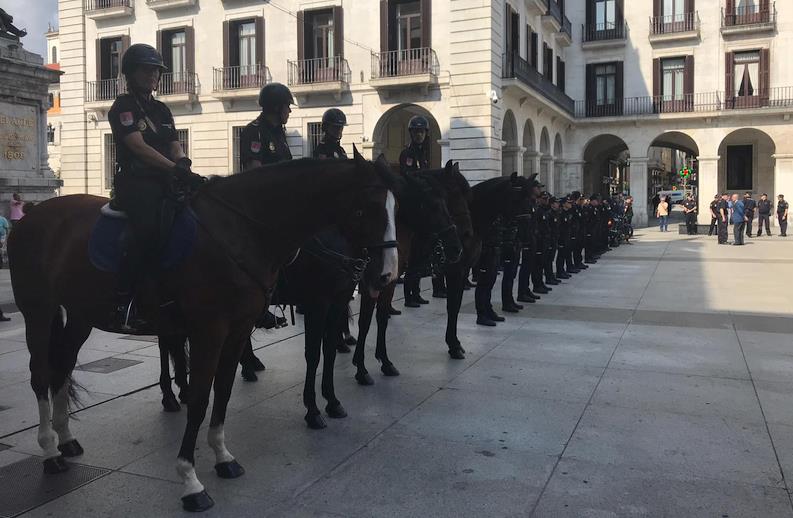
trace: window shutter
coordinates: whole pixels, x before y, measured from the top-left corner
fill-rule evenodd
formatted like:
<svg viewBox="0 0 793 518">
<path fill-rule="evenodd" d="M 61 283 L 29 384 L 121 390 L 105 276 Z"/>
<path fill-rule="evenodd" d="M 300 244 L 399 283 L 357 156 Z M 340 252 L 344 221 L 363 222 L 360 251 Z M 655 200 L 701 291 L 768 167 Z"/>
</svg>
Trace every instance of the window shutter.
<svg viewBox="0 0 793 518">
<path fill-rule="evenodd" d="M 194 27 L 190 26 L 185 27 L 186 53 L 186 72 L 189 74 L 195 74 L 195 34 Z"/>
<path fill-rule="evenodd" d="M 526 59 L 528 63 L 531 63 L 531 29 L 529 25 L 527 23 L 526 28 L 526 42 L 525 53 Z"/>
<path fill-rule="evenodd" d="M 130 37 L 129 35 L 122 35 L 121 38 L 121 45 L 122 43 L 121 53 L 122 57 L 131 44 Z"/>
<path fill-rule="evenodd" d="M 422 41 L 422 47 L 431 48 L 431 27 L 432 23 L 431 14 L 431 0 L 421 0 L 421 19 Z"/>
<path fill-rule="evenodd" d="M 684 76 L 684 94 L 687 96 L 693 96 L 694 92 L 694 80 L 695 76 L 694 71 L 694 56 L 690 55 L 685 57 Z"/>
<path fill-rule="evenodd" d="M 305 59 L 305 38 L 304 29 L 305 19 L 305 15 L 304 11 L 298 11 L 296 16 L 297 22 L 297 59 L 301 61 Z"/>
<path fill-rule="evenodd" d="M 760 90 L 760 96 L 765 99 L 768 99 L 770 92 L 770 49 L 761 49 L 760 54 L 760 62 L 759 66 L 760 72 L 759 86 Z"/>
<path fill-rule="evenodd" d="M 585 22 L 587 30 L 593 30 L 595 23 L 596 23 L 594 13 L 594 0 L 586 0 Z"/>
<path fill-rule="evenodd" d="M 162 55 L 163 53 L 164 46 L 163 43 L 163 31 L 157 30 L 156 33 L 156 48 Z"/>
<path fill-rule="evenodd" d="M 617 0 L 615 6 L 615 19 L 617 27 L 617 30 L 622 31 L 622 26 L 624 22 L 624 0 Z"/>
<path fill-rule="evenodd" d="M 735 6 L 735 0 L 726 0 L 725 10 L 725 14 L 729 15 L 734 14 Z"/>
<path fill-rule="evenodd" d="M 559 88 L 564 92 L 566 89 L 566 67 L 565 62 L 560 60 L 559 65 L 558 71 L 557 73 L 559 77 Z"/>
<path fill-rule="evenodd" d="M 380 41 L 381 51 L 385 52 L 389 50 L 389 26 L 388 22 L 389 14 L 389 9 L 388 0 L 380 0 Z"/>
<path fill-rule="evenodd" d="M 532 67 L 536 70 L 538 69 L 538 58 L 539 48 L 538 33 L 532 31 L 531 38 L 531 51 L 530 62 Z"/>
<path fill-rule="evenodd" d="M 561 59 L 557 54 L 556 59 L 557 80 L 556 85 L 561 89 L 563 84 Z"/>
<path fill-rule="evenodd" d="M 102 40 L 97 38 L 96 42 L 96 80 L 100 82 L 103 78 L 102 69 L 103 71 L 102 48 Z"/>
<path fill-rule="evenodd" d="M 658 98 L 661 94 L 662 68 L 661 59 L 656 57 L 653 61 L 653 96 Z"/>
<path fill-rule="evenodd" d="M 333 9 L 334 31 L 334 48 L 336 56 L 344 56 L 344 31 L 343 22 L 344 24 L 343 10 L 343 6 L 334 6 Z"/>
<path fill-rule="evenodd" d="M 661 1 L 662 0 L 653 0 L 653 15 L 656 17 L 662 16 Z"/>
<path fill-rule="evenodd" d="M 621 115 L 622 111 L 624 92 L 624 63 L 621 61 L 615 63 L 616 67 L 615 90 L 615 97 L 619 112 L 617 112 Z"/>
<path fill-rule="evenodd" d="M 265 22 L 263 17 L 256 17 L 255 20 L 256 44 L 257 60 L 257 64 L 263 68 L 266 62 L 265 57 Z"/>
<path fill-rule="evenodd" d="M 229 21 L 223 21 L 223 67 L 226 68 L 231 66 L 230 61 L 230 53 L 229 49 L 230 45 L 230 32 Z"/>
<path fill-rule="evenodd" d="M 760 0 L 760 12 L 761 20 L 766 21 L 764 20 L 769 20 L 770 12 L 770 1 L 768 0 Z"/>
<path fill-rule="evenodd" d="M 585 91 L 585 95 L 588 102 L 596 98 L 595 91 L 595 64 L 587 64 L 586 66 Z"/>
<path fill-rule="evenodd" d="M 728 51 L 725 55 L 725 97 L 728 103 L 730 103 L 730 107 L 732 107 L 732 100 L 735 96 L 734 85 L 734 53 Z"/>
<path fill-rule="evenodd" d="M 543 63 L 542 64 L 543 66 L 542 71 L 543 75 L 547 78 L 548 74 L 548 68 L 547 49 L 547 45 L 544 41 L 543 43 L 542 50 L 542 59 Z"/>
</svg>

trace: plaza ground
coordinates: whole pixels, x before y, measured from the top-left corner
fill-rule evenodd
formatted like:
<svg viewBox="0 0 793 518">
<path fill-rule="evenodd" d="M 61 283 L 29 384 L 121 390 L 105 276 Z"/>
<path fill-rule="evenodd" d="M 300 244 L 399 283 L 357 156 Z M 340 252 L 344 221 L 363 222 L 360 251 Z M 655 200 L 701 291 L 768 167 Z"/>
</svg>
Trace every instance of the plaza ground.
<svg viewBox="0 0 793 518">
<path fill-rule="evenodd" d="M 304 368 L 301 326 L 255 335 L 254 345 L 268 369 L 256 384 L 236 382 L 226 427 L 228 447 L 248 472 L 232 481 L 216 478 L 211 453 L 201 432 L 196 471 L 217 504 L 206 516 L 478 516 L 640 516 L 793 517 L 788 478 L 793 471 L 793 285 L 793 242 L 776 237 L 749 240 L 745 247 L 718 246 L 714 238 L 681 236 L 652 228 L 638 231 L 634 246 L 622 246 L 496 329 L 474 326 L 473 293 L 467 291 L 459 330 L 468 359 L 449 360 L 444 343 L 444 305 L 439 301 L 392 319 L 389 331 L 390 356 L 403 375 L 385 379 L 373 359 L 373 336 L 367 351 L 375 386 L 362 388 L 355 383 L 349 354 L 338 357 L 335 387 L 350 417 L 329 421 L 327 430 L 307 430 L 301 398 Z M 150 341 L 95 332 L 82 350 L 76 379 L 88 390 L 71 429 L 87 451 L 67 475 L 42 477 L 36 436 L 37 412 L 30 386 L 21 314 L 11 312 L 12 321 L 0 327 L 0 516 L 184 516 L 174 464 L 186 413 L 165 414 L 160 407 L 158 347 Z M 0 303 L 11 310 L 6 270 L 2 270 Z"/>
</svg>

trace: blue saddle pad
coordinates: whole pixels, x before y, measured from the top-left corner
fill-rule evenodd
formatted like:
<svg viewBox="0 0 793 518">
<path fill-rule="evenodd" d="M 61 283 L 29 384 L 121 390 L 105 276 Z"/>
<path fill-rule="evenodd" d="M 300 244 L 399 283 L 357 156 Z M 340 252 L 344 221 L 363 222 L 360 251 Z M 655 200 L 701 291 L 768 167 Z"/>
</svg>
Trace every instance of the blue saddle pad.
<svg viewBox="0 0 793 518">
<path fill-rule="evenodd" d="M 118 272 L 123 250 L 123 240 L 127 227 L 127 220 L 113 217 L 102 214 L 92 230 L 89 242 L 89 257 L 91 262 L 97 269 L 107 272 Z M 189 255 L 195 242 L 197 234 L 197 221 L 195 213 L 189 207 L 181 210 L 175 216 L 168 242 L 161 254 L 161 260 L 160 265 L 163 270 L 175 267 Z"/>
</svg>

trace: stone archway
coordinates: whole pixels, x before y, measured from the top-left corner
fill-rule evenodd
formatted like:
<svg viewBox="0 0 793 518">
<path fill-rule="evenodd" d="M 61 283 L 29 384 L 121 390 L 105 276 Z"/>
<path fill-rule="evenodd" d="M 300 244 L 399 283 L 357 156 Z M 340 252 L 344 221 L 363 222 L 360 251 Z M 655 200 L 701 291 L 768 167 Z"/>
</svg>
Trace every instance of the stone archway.
<svg viewBox="0 0 793 518">
<path fill-rule="evenodd" d="M 562 137 L 558 132 L 554 138 L 553 153 L 553 167 L 549 189 L 556 195 L 562 196 L 568 188 L 564 178 L 564 170 L 565 164 Z"/>
<path fill-rule="evenodd" d="M 583 181 L 583 192 L 587 195 L 594 193 L 607 195 L 615 182 L 618 190 L 623 191 L 628 190 L 632 191 L 630 183 L 630 174 L 628 170 L 630 155 L 628 145 L 621 138 L 611 134 L 603 134 L 595 137 L 585 146 L 583 157 L 584 162 Z"/>
<path fill-rule="evenodd" d="M 507 176 L 511 175 L 513 172 L 518 171 L 519 157 L 521 149 L 518 145 L 517 130 L 517 125 L 514 114 L 511 110 L 507 110 L 504 115 L 502 131 L 502 136 L 503 146 L 501 155 L 502 175 Z"/>
<path fill-rule="evenodd" d="M 373 132 L 373 157 L 377 157 L 380 153 L 384 154 L 389 163 L 397 164 L 401 152 L 410 142 L 410 137 L 407 129 L 410 118 L 416 115 L 422 115 L 429 121 L 430 127 L 428 138 L 430 143 L 429 152 L 429 159 L 430 167 L 435 168 L 441 167 L 442 157 L 439 141 L 441 137 L 440 129 L 436 120 L 429 111 L 417 105 L 411 104 L 401 104 L 390 109 L 381 116 L 377 123 Z"/>
<path fill-rule="evenodd" d="M 523 174 L 527 177 L 535 173 L 539 173 L 538 156 L 536 145 L 536 139 L 534 127 L 531 120 L 527 119 L 524 126 L 522 141 L 524 150 L 523 161 Z"/>
<path fill-rule="evenodd" d="M 721 142 L 718 153 L 719 158 L 716 185 L 717 191 L 743 194 L 748 191 L 755 195 L 766 193 L 770 196 L 775 195 L 775 163 L 776 143 L 766 132 L 753 128 L 742 128 L 729 133 Z"/>
<path fill-rule="evenodd" d="M 551 170 L 553 161 L 553 157 L 551 153 L 551 149 L 549 133 L 547 127 L 543 127 L 541 131 L 539 148 L 540 160 L 539 181 L 544 184 L 546 188 L 550 188 L 549 184 L 551 181 Z"/>
</svg>

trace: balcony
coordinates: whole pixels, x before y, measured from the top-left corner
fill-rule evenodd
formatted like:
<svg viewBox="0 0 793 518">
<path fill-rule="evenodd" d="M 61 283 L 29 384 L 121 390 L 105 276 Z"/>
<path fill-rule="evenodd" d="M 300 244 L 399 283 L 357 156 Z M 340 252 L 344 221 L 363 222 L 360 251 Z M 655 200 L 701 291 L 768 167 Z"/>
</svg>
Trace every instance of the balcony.
<svg viewBox="0 0 793 518">
<path fill-rule="evenodd" d="M 569 47 L 572 43 L 572 25 L 569 19 L 564 15 L 562 15 L 562 25 L 560 31 L 555 34 L 556 39 L 558 43 L 562 46 Z"/>
<path fill-rule="evenodd" d="M 259 64 L 249 65 L 213 68 L 213 96 L 221 100 L 231 103 L 237 100 L 256 99 L 261 88 L 272 80 L 269 70 L 266 66 Z"/>
<path fill-rule="evenodd" d="M 123 77 L 116 79 L 110 79 L 86 82 L 85 100 L 84 109 L 94 111 L 107 111 L 112 105 L 116 97 L 121 93 L 126 92 L 126 85 Z"/>
<path fill-rule="evenodd" d="M 528 9 L 530 15 L 544 15 L 547 11 L 547 0 L 526 0 L 526 5 Z"/>
<path fill-rule="evenodd" d="M 375 88 L 387 90 L 416 86 L 423 88 L 426 93 L 430 85 L 436 84 L 439 72 L 439 64 L 435 51 L 430 48 L 417 48 L 411 49 L 371 53 L 371 75 L 370 84 Z"/>
<path fill-rule="evenodd" d="M 721 31 L 723 35 L 745 34 L 767 32 L 776 30 L 777 20 L 777 14 L 775 3 L 772 3 L 768 9 L 762 10 L 755 6 L 745 7 L 736 7 L 731 12 L 727 12 L 722 8 L 722 14 Z"/>
<path fill-rule="evenodd" d="M 621 47 L 625 46 L 628 36 L 628 26 L 626 22 L 618 24 L 612 23 L 598 24 L 582 25 L 582 48 L 587 49 L 596 49 L 614 47 Z"/>
<path fill-rule="evenodd" d="M 575 102 L 560 89 L 536 70 L 524 59 L 517 55 L 511 55 L 505 54 L 503 58 L 502 79 L 509 80 L 517 80 L 523 85 L 530 88 L 535 92 L 539 94 L 564 112 L 569 115 L 573 115 L 575 106 Z M 508 87 L 512 85 L 505 82 L 503 86 Z"/>
<path fill-rule="evenodd" d="M 85 0 L 85 13 L 88 18 L 95 20 L 100 20 L 128 16 L 132 15 L 134 10 L 134 0 Z"/>
<path fill-rule="evenodd" d="M 298 97 L 306 97 L 317 94 L 330 94 L 334 96 L 335 100 L 339 101 L 343 92 L 348 91 L 351 78 L 351 71 L 346 59 L 338 56 L 327 58 L 317 58 L 292 61 L 288 61 L 288 84 L 293 94 Z"/>
<path fill-rule="evenodd" d="M 157 12 L 172 9 L 184 7 L 191 7 L 196 5 L 197 0 L 145 0 L 150 9 Z"/>
<path fill-rule="evenodd" d="M 162 73 L 157 94 L 157 98 L 164 103 L 171 105 L 181 104 L 191 108 L 197 100 L 199 92 L 198 89 L 199 84 L 197 74 L 184 72 Z"/>
<path fill-rule="evenodd" d="M 697 11 L 674 15 L 651 17 L 649 38 L 650 42 L 667 42 L 680 41 L 700 38 L 700 20 Z"/>
<path fill-rule="evenodd" d="M 545 4 L 546 9 L 544 12 L 541 20 L 543 25 L 548 30 L 555 32 L 561 31 L 563 23 L 563 17 L 560 5 L 557 2 L 557 0 L 545 0 Z"/>
</svg>

